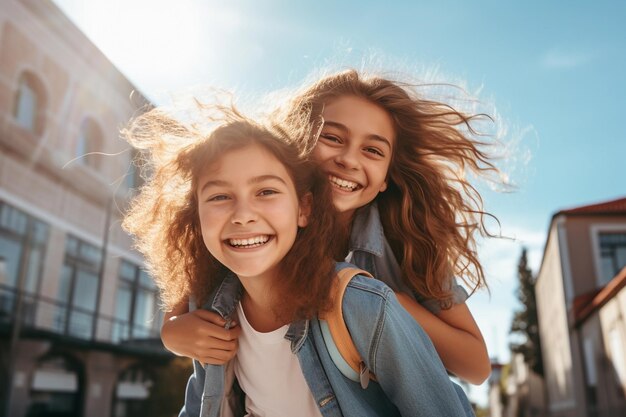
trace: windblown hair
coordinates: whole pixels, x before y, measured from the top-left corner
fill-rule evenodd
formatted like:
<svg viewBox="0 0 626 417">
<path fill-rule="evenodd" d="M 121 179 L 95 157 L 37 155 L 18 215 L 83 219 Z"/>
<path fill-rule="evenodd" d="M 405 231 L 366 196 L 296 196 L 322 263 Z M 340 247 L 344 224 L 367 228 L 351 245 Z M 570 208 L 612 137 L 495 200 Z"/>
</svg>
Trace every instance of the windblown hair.
<svg viewBox="0 0 626 417">
<path fill-rule="evenodd" d="M 417 293 L 425 297 L 438 300 L 443 308 L 451 307 L 451 292 L 450 281 L 453 276 L 460 277 L 473 291 L 486 284 L 483 270 L 476 253 L 475 231 L 491 237 L 484 224 L 484 216 L 492 216 L 482 210 L 482 199 L 478 192 L 464 177 L 468 170 L 480 176 L 499 172 L 484 149 L 490 144 L 479 139 L 482 135 L 473 127 L 478 121 L 494 121 L 487 114 L 464 114 L 448 104 L 420 97 L 415 86 L 376 76 L 367 76 L 355 70 L 348 70 L 322 78 L 291 99 L 286 110 L 281 109 L 275 113 L 289 120 L 298 120 L 306 114 L 318 135 L 323 125 L 322 113 L 325 105 L 342 96 L 354 96 L 366 99 L 384 109 L 393 118 L 396 140 L 388 174 L 388 189 L 376 197 L 379 207 L 386 236 L 401 267 L 403 280 Z M 314 148 L 318 136 L 313 134 L 309 136 L 308 149 Z"/>
<path fill-rule="evenodd" d="M 220 118 L 208 136 L 196 125 L 186 125 L 160 109 L 154 109 L 134 119 L 123 133 L 128 142 L 145 153 L 151 174 L 130 206 L 123 223 L 124 228 L 134 236 L 136 246 L 146 257 L 148 267 L 159 288 L 164 307 L 169 310 L 187 297 L 193 296 L 198 304 L 202 305 L 210 294 L 221 282 L 227 272 L 226 268 L 213 257 L 203 242 L 198 211 L 198 181 L 201 174 L 227 152 L 254 144 L 263 146 L 285 166 L 293 181 L 300 201 L 311 192 L 311 212 L 307 226 L 299 230 L 294 244 L 279 266 L 280 277 L 273 288 L 277 316 L 289 321 L 301 318 L 309 318 L 328 307 L 328 293 L 334 274 L 335 242 L 341 241 L 340 230 L 335 223 L 336 216 L 328 183 L 315 164 L 307 160 L 306 155 L 298 146 L 304 142 L 296 136 L 305 134 L 306 128 L 299 129 L 293 126 L 288 130 L 276 125 L 263 126 L 247 119 L 230 106 L 217 109 Z M 205 105 L 198 105 L 198 110 L 207 110 Z M 210 118 L 214 118 L 215 108 Z"/>
</svg>

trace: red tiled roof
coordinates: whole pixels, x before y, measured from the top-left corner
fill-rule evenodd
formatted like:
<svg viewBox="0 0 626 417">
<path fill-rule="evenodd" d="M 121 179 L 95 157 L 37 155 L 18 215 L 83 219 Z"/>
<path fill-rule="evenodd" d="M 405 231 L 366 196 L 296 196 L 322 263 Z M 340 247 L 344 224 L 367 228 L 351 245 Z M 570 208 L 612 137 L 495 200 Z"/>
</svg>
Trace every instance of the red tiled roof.
<svg viewBox="0 0 626 417">
<path fill-rule="evenodd" d="M 626 214 L 626 197 L 620 199 L 598 203 L 569 209 L 562 210 L 558 213 L 563 214 L 604 214 L 609 213 L 616 214 L 621 213 Z"/>
<path fill-rule="evenodd" d="M 580 324 L 584 321 L 595 311 L 599 309 L 614 297 L 620 290 L 626 286 L 626 266 L 599 292 L 595 291 L 575 297 L 573 306 L 576 325 Z"/>
<path fill-rule="evenodd" d="M 596 289 L 579 295 L 574 298 L 572 308 L 574 312 L 574 316 L 577 318 L 580 316 L 581 312 L 585 310 L 592 302 L 593 300 L 598 294 L 602 289 Z"/>
</svg>

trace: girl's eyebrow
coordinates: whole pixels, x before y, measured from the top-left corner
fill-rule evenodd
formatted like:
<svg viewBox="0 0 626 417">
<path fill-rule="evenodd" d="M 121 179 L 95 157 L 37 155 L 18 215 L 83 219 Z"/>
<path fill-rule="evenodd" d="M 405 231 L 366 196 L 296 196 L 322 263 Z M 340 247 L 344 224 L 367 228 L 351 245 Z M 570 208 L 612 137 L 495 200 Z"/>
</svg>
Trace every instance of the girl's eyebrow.
<svg viewBox="0 0 626 417">
<path fill-rule="evenodd" d="M 342 131 L 346 134 L 350 134 L 350 129 L 346 126 L 338 122 L 328 120 L 324 120 L 324 126 L 328 126 L 336 128 Z M 386 145 L 390 150 L 392 149 L 391 142 L 386 138 L 382 136 L 374 134 L 367 135 L 367 139 L 381 142 Z"/>
<path fill-rule="evenodd" d="M 262 175 L 258 176 L 252 178 L 247 181 L 248 184 L 257 184 L 266 181 L 275 180 L 287 185 L 287 183 L 284 179 L 279 176 L 271 174 Z M 200 192 L 201 193 L 206 189 L 213 186 L 218 187 L 223 186 L 221 187 L 226 187 L 231 185 L 231 183 L 225 180 L 221 180 L 209 180 L 202 185 Z"/>
</svg>

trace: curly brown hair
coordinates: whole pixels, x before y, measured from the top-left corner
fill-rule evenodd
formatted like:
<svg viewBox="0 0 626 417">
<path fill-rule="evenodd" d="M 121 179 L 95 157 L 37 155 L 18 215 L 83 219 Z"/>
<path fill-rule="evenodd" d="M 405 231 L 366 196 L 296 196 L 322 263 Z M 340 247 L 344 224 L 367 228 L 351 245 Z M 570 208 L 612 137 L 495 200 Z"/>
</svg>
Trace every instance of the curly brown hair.
<svg viewBox="0 0 626 417">
<path fill-rule="evenodd" d="M 468 170 L 480 176 L 499 172 L 484 149 L 490 145 L 473 126 L 480 121 L 494 121 L 488 114 L 465 114 L 446 103 L 427 99 L 418 94 L 417 86 L 374 75 L 366 75 L 352 69 L 323 77 L 292 97 L 284 108 L 277 110 L 273 116 L 285 120 L 299 120 L 307 114 L 313 127 L 311 131 L 318 134 L 323 126 L 322 113 L 325 105 L 342 96 L 354 96 L 368 100 L 384 109 L 392 118 L 397 136 L 388 174 L 388 189 L 375 197 L 380 209 L 385 235 L 401 267 L 403 280 L 417 293 L 425 297 L 438 300 L 444 309 L 451 307 L 451 292 L 449 281 L 452 276 L 460 277 L 473 291 L 482 286 L 487 287 L 483 270 L 476 252 L 475 232 L 492 237 L 485 227 L 484 216 L 495 217 L 483 211 L 482 197 L 464 176 Z M 312 133 L 307 139 L 309 149 L 315 146 L 318 136 Z"/>
<path fill-rule="evenodd" d="M 308 130 L 290 125 L 289 129 L 275 124 L 261 125 L 243 116 L 232 106 L 217 108 L 220 118 L 215 119 L 215 106 L 205 124 L 213 123 L 212 130 L 208 135 L 201 132 L 203 126 L 185 124 L 161 109 L 152 109 L 133 120 L 123 132 L 128 142 L 146 155 L 150 175 L 132 202 L 123 222 L 123 227 L 134 236 L 136 248 L 144 254 L 148 268 L 158 285 L 164 307 L 168 310 L 191 295 L 200 306 L 221 282 L 227 269 L 212 256 L 203 242 L 198 211 L 197 182 L 202 172 L 227 152 L 253 144 L 262 145 L 285 166 L 293 181 L 299 200 L 311 193 L 311 213 L 306 227 L 299 230 L 294 244 L 279 266 L 281 279 L 276 280 L 273 289 L 277 316 L 288 321 L 311 317 L 327 308 L 329 287 L 334 276 L 334 255 L 340 252 L 336 244 L 344 239 L 342 229 L 338 227 L 330 189 L 326 178 L 298 145 L 305 143 L 300 137 Z M 206 106 L 196 105 L 199 110 L 207 110 Z"/>
</svg>

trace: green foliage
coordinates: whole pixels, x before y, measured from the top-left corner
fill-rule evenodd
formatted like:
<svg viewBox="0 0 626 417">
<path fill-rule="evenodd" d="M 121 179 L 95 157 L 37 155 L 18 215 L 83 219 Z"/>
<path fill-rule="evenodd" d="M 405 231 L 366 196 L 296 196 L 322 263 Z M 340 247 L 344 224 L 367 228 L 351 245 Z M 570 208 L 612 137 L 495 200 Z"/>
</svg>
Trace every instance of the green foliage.
<svg viewBox="0 0 626 417">
<path fill-rule="evenodd" d="M 523 342 L 510 344 L 510 348 L 512 352 L 519 353 L 523 355 L 525 361 L 536 374 L 543 375 L 543 366 L 539 330 L 537 309 L 533 274 L 528 266 L 527 251 L 525 247 L 522 252 L 518 266 L 518 272 L 519 286 L 517 290 L 517 295 L 522 305 L 522 309 L 515 312 L 512 322 L 510 333 L 522 336 Z"/>
<path fill-rule="evenodd" d="M 187 380 L 193 372 L 192 362 L 189 358 L 177 357 L 169 362 L 166 366 L 160 367 L 154 371 L 155 375 L 154 385 L 151 389 L 151 395 L 144 415 L 154 417 L 172 417 L 177 416 L 184 402 L 184 397 Z"/>
<path fill-rule="evenodd" d="M 507 392 L 508 380 L 510 376 L 511 367 L 510 363 L 503 366 L 501 371 L 499 385 L 500 402 L 505 409 L 508 404 L 508 397 Z"/>
<path fill-rule="evenodd" d="M 480 407 L 476 407 L 474 411 L 475 411 L 475 416 L 478 417 L 488 417 L 490 416 L 489 409 L 487 408 Z"/>
</svg>

